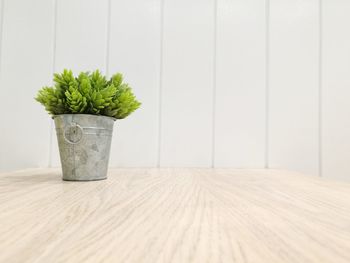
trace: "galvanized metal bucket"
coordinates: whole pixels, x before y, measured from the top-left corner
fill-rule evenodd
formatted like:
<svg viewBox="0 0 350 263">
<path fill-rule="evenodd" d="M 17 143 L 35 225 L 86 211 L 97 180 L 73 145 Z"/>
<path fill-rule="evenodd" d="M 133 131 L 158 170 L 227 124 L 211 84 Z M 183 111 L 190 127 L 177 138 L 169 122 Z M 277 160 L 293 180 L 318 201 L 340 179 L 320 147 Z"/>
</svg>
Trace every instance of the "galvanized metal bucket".
<svg viewBox="0 0 350 263">
<path fill-rule="evenodd" d="M 110 117 L 85 114 L 62 114 L 53 117 L 55 123 L 61 162 L 63 175 L 63 180 L 74 181 L 84 181 L 101 180 L 107 178 L 108 163 L 114 123 L 115 119 Z"/>
</svg>

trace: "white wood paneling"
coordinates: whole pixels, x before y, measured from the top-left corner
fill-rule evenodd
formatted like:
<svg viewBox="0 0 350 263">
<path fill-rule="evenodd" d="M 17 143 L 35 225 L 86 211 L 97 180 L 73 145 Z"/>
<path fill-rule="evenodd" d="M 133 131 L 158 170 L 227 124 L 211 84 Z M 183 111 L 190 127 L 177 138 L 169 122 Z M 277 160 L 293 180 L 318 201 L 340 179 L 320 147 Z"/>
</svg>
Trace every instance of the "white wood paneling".
<svg viewBox="0 0 350 263">
<path fill-rule="evenodd" d="M 2 39 L 3 23 L 3 15 L 4 11 L 3 7 L 4 5 L 4 0 L 0 0 L 0 67 L 1 65 L 1 57 L 2 47 L 1 49 L 2 45 Z M 1 67 L 0 70 L 1 72 Z"/>
<path fill-rule="evenodd" d="M 85 70 L 92 71 L 90 70 L 99 69 L 105 72 L 106 64 L 107 26 L 108 0 L 57 0 L 56 41 L 56 61 L 55 70 L 60 71 L 66 68 L 72 69 L 73 71 L 78 72 Z"/>
<path fill-rule="evenodd" d="M 323 175 L 330 178 L 350 180 L 350 83 L 350 32 L 349 28 L 350 22 L 350 2 L 339 0 L 323 0 L 323 51 L 322 55 L 323 59 L 323 80 L 322 87 L 323 93 L 322 106 L 323 126 L 322 124 Z"/>
<path fill-rule="evenodd" d="M 304 177 L 297 173 L 274 170 L 194 169 L 142 169 L 110 169 L 108 181 L 92 182 L 61 182 L 61 173 L 55 169 L 42 169 L 0 174 L 0 241 L 1 247 L 0 262 L 5 263 L 158 263 L 350 263 L 349 243 L 350 231 L 349 225 L 350 211 L 350 184 Z"/>
<path fill-rule="evenodd" d="M 216 119 L 215 138 L 215 166 L 250 167 L 263 167 L 265 163 L 265 128 L 266 118 L 265 112 L 266 105 L 265 88 L 265 56 L 266 52 L 265 41 L 265 8 L 265 1 L 257 0 L 240 1 L 218 0 L 217 27 L 216 100 L 215 115 Z"/>
<path fill-rule="evenodd" d="M 269 166 L 295 170 L 317 175 L 319 164 L 318 158 L 319 154 L 319 122 L 318 117 L 319 83 L 318 79 L 319 63 L 319 36 L 318 32 L 319 12 L 318 0 L 270 0 L 270 60 L 269 91 Z"/>
<path fill-rule="evenodd" d="M 350 107 L 348 102 L 350 95 L 350 34 L 348 29 L 350 8 L 348 1 L 338 0 L 189 0 L 32 0 L 0 0 L 0 19 L 3 23 L 0 40 L 0 170 L 7 170 L 48 165 L 60 166 L 55 131 L 52 127 L 50 140 L 50 119 L 41 106 L 33 100 L 39 88 L 52 82 L 52 72 L 70 68 L 75 72 L 98 69 L 106 73 L 122 72 L 143 104 L 141 108 L 127 119 L 116 122 L 110 166 L 175 166 L 262 167 L 266 160 L 269 167 L 295 170 L 316 175 L 320 173 L 326 177 L 344 179 L 349 179 L 350 169 Z M 319 3 L 324 4 L 321 18 Z"/>
<path fill-rule="evenodd" d="M 110 75 L 116 72 L 122 72 L 124 76 L 125 81 L 131 85 L 137 98 L 142 102 L 142 107 L 126 119 L 117 121 L 115 127 L 115 132 L 112 144 L 110 166 L 156 166 L 158 158 L 159 100 L 159 75 L 160 53 L 160 36 L 161 0 L 118 0 L 111 3 L 111 27 L 110 34 L 109 71 Z"/>
<path fill-rule="evenodd" d="M 82 71 L 91 71 L 98 69 L 105 73 L 106 67 L 107 28 L 108 20 L 108 0 L 57 0 L 56 37 L 56 42 L 55 63 L 54 70 L 59 73 L 65 68 L 72 69 L 76 74 Z M 59 166 L 59 156 L 55 131 L 53 128 L 52 133 L 52 166 Z"/>
<path fill-rule="evenodd" d="M 214 13 L 214 0 L 195 0 L 191 1 L 181 0 L 165 0 L 164 7 L 164 24 L 162 84 L 162 101 L 160 162 L 160 166 L 210 166 L 212 162 L 212 121 L 213 109 L 212 100 L 213 89 Z"/>
<path fill-rule="evenodd" d="M 0 169 L 5 170 L 31 167 L 46 166 L 48 162 L 49 144 L 49 119 L 42 107 L 33 99 L 36 95 L 38 89 L 48 83 L 51 77 L 53 46 L 52 40 L 53 30 L 53 19 L 54 3 L 50 0 L 35 0 L 31 1 L 13 0 L 4 1 L 4 10 L 2 38 L 0 88 L 1 97 L 0 110 L 0 140 L 1 144 L 0 151 Z"/>
<path fill-rule="evenodd" d="M 3 17 L 4 11 L 4 0 L 0 0 L 0 77 L 1 75 L 1 66 L 2 62 L 1 64 L 2 58 L 2 44 L 3 28 L 3 21 L 4 15 Z M 1 86 L 0 88 L 0 93 L 1 91 Z M 1 144 L 1 139 L 0 142 Z"/>
</svg>

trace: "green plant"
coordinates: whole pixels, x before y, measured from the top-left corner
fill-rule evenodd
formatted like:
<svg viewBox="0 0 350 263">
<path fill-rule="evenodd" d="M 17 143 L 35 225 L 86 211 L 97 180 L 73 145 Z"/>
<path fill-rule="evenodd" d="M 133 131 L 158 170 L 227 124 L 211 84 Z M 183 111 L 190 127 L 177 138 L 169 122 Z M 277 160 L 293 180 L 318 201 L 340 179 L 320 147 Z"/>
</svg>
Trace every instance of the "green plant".
<svg viewBox="0 0 350 263">
<path fill-rule="evenodd" d="M 62 74 L 54 73 L 54 87 L 43 87 L 38 93 L 35 99 L 42 104 L 51 115 L 68 114 L 89 114 L 109 116 L 119 119 L 123 119 L 133 112 L 142 104 L 137 101 L 129 85 L 123 82 L 123 76 L 119 73 L 115 74 L 109 80 L 97 70 L 91 73 L 87 72 L 81 72 L 76 78 L 71 71 L 65 69 Z"/>
</svg>

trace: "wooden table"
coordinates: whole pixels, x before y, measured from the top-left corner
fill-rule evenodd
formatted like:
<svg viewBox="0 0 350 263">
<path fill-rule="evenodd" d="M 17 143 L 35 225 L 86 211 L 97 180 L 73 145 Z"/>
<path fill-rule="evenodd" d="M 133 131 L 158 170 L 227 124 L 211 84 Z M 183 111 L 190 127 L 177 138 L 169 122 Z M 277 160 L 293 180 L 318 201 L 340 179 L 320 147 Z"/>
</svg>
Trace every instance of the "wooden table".
<svg viewBox="0 0 350 263">
<path fill-rule="evenodd" d="M 92 182 L 62 182 L 60 176 L 60 170 L 24 170 L 20 172 L 0 174 L 0 262 L 12 263 L 37 262 L 51 263 L 56 262 L 138 262 L 180 262 L 249 262 L 258 263 L 309 262 L 350 263 L 350 184 L 328 181 L 283 171 L 266 170 L 192 169 L 119 169 L 110 171 L 108 180 Z"/>
</svg>

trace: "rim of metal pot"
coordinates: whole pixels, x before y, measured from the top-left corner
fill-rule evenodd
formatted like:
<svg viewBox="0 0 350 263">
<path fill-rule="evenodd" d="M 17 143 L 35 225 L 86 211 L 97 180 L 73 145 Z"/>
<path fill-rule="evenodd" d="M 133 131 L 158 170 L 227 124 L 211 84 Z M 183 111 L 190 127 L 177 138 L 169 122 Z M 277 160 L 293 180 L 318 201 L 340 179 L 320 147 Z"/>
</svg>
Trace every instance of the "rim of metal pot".
<svg viewBox="0 0 350 263">
<path fill-rule="evenodd" d="M 53 115 L 52 118 L 53 119 L 60 116 L 65 115 L 69 115 L 84 116 L 88 115 L 89 116 L 101 117 L 113 119 L 111 120 L 116 121 L 117 119 L 113 117 L 102 115 L 86 114 L 76 114 L 72 113 L 70 114 L 61 114 Z"/>
</svg>

